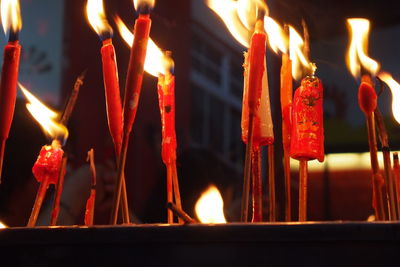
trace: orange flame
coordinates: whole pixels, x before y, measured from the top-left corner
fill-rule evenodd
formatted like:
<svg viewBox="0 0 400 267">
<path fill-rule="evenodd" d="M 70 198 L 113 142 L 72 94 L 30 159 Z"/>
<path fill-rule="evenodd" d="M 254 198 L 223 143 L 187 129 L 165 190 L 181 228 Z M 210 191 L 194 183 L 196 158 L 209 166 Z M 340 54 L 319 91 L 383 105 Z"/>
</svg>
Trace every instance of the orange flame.
<svg viewBox="0 0 400 267">
<path fill-rule="evenodd" d="M 8 228 L 8 226 L 0 221 L 0 229 Z"/>
<path fill-rule="evenodd" d="M 4 31 L 7 35 L 7 33 L 11 28 L 13 32 L 17 32 L 21 30 L 22 26 L 22 22 L 20 12 L 20 7 L 19 0 L 1 0 L 1 6 L 0 4 L 1 12 L 1 19 Z"/>
<path fill-rule="evenodd" d="M 164 60 L 164 56 L 162 52 L 153 41 L 149 38 L 147 49 L 146 57 L 144 66 L 144 70 L 151 75 L 156 77 L 160 74 L 165 74 Z M 134 37 L 131 31 L 127 27 L 121 19 L 117 16 L 115 19 L 120 34 L 124 40 L 130 47 L 132 46 Z"/>
<path fill-rule="evenodd" d="M 266 4 L 261 0 L 240 0 L 236 1 L 230 0 L 208 0 L 207 3 L 208 7 L 214 11 L 223 21 L 231 34 L 239 43 L 245 47 L 249 48 L 249 40 L 254 27 L 257 16 L 257 10 L 260 9 L 267 13 L 268 13 L 268 8 Z"/>
<path fill-rule="evenodd" d="M 392 95 L 392 112 L 394 117 L 396 121 L 400 124 L 400 84 L 396 81 L 394 80 L 390 74 L 385 72 L 378 73 L 378 77 L 387 84 L 391 91 Z"/>
<path fill-rule="evenodd" d="M 196 203 L 195 208 L 196 214 L 199 219 L 201 223 L 226 223 L 226 221 L 223 210 L 223 200 L 221 195 L 218 189 L 212 184 L 206 191 L 202 193 L 202 194 Z"/>
<path fill-rule="evenodd" d="M 354 77 L 359 77 L 361 70 L 361 66 L 368 70 L 374 76 L 379 70 L 379 65 L 376 61 L 367 56 L 368 44 L 368 37 L 370 26 L 370 21 L 366 19 L 356 18 L 352 19 L 348 19 L 347 22 L 349 26 L 351 37 L 351 39 L 346 59 L 348 67 L 350 71 Z"/>
<path fill-rule="evenodd" d="M 303 53 L 302 51 L 303 51 L 304 42 L 302 38 L 293 27 L 289 26 L 289 36 L 290 34 L 289 42 L 290 58 L 292 61 L 292 75 L 294 79 L 298 80 L 302 78 L 302 70 L 305 69 L 311 73 L 312 74 L 316 73 L 315 72 L 316 68 L 315 64 L 310 62 Z"/>
<path fill-rule="evenodd" d="M 155 4 L 155 0 L 133 0 L 134 4 L 135 10 L 139 10 L 137 9 L 141 6 L 139 5 L 146 5 L 150 7 L 151 8 L 153 8 Z"/>
<path fill-rule="evenodd" d="M 86 7 L 86 12 L 88 20 L 90 24 L 97 34 L 100 36 L 105 33 L 112 33 L 112 29 L 111 27 L 107 21 L 102 0 L 88 0 Z"/>
<path fill-rule="evenodd" d="M 274 20 L 270 17 L 269 16 L 265 16 L 264 20 L 264 24 L 265 30 L 268 36 L 269 43 L 272 50 L 277 54 L 279 50 L 283 53 L 287 53 L 288 45 L 288 39 L 281 26 Z"/>
<path fill-rule="evenodd" d="M 59 114 L 50 109 L 42 103 L 32 94 L 23 86 L 19 82 L 19 86 L 22 91 L 28 102 L 26 106 L 28 110 L 34 118 L 36 120 L 37 120 L 47 135 L 52 138 L 62 137 L 65 141 L 68 136 L 68 129 L 62 124 L 56 122 L 59 118 Z"/>
</svg>

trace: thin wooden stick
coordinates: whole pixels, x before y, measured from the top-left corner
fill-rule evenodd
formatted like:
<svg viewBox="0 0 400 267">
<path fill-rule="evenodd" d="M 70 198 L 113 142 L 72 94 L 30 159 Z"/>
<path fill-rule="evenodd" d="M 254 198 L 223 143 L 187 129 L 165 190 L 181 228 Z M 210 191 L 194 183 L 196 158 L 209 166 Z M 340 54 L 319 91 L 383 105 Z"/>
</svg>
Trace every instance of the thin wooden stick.
<svg viewBox="0 0 400 267">
<path fill-rule="evenodd" d="M 253 209 L 253 213 L 252 222 L 261 222 L 262 220 L 262 202 L 263 198 L 262 193 L 262 188 L 261 165 L 261 153 L 260 146 L 255 144 L 253 145 L 252 158 L 252 195 Z"/>
<path fill-rule="evenodd" d="M 374 111 L 375 120 L 378 130 L 378 136 L 381 144 L 384 162 L 385 180 L 386 193 L 388 194 L 389 204 L 389 220 L 399 220 L 398 207 L 398 203 L 396 193 L 396 187 L 394 179 L 392 173 L 390 150 L 387 131 L 384 123 L 382 114 L 378 106 Z"/>
<path fill-rule="evenodd" d="M 396 192 L 395 190 L 397 201 L 398 214 L 400 214 L 400 202 L 399 198 L 400 186 L 400 180 L 399 182 L 400 176 L 400 167 L 398 154 L 399 153 L 395 152 L 393 154 L 393 174 L 395 186 Z"/>
<path fill-rule="evenodd" d="M 275 145 L 271 144 L 268 147 L 268 163 L 269 183 L 269 218 L 271 222 L 275 222 L 276 220 L 276 203 L 275 182 L 275 163 L 274 146 Z"/>
<path fill-rule="evenodd" d="M 6 139 L 2 139 L 1 141 L 0 139 L 0 185 L 2 181 L 2 170 L 4 158 L 5 147 L 6 143 Z"/>
<path fill-rule="evenodd" d="M 97 180 L 95 163 L 94 156 L 94 149 L 89 149 L 87 157 L 87 162 L 88 160 L 90 165 L 91 179 L 91 186 L 90 195 L 87 201 L 86 206 L 85 217 L 84 221 L 86 226 L 92 226 L 93 224 L 95 206 L 96 190 L 96 186 Z"/>
<path fill-rule="evenodd" d="M 249 195 L 250 188 L 251 174 L 251 156 L 253 140 L 254 120 L 254 114 L 250 113 L 249 120 L 248 129 L 248 133 L 245 156 L 244 171 L 243 191 L 242 195 L 241 216 L 241 221 L 244 222 L 248 222 L 248 217 Z"/>
<path fill-rule="evenodd" d="M 377 153 L 376 136 L 374 114 L 366 116 L 366 120 L 368 135 L 368 139 L 370 151 L 370 157 L 372 170 L 373 186 L 373 192 L 375 201 L 374 206 L 376 218 L 378 220 L 385 220 L 386 218 L 382 189 L 382 182 L 380 181 L 381 177 L 379 170 L 379 166 Z"/>
<path fill-rule="evenodd" d="M 86 70 L 81 73 L 81 74 L 76 80 L 72 91 L 69 97 L 62 116 L 60 122 L 61 124 L 66 125 L 67 125 L 70 117 L 74 108 L 79 94 L 80 88 L 83 84 L 86 73 Z"/>
<path fill-rule="evenodd" d="M 57 221 L 59 213 L 60 208 L 60 202 L 63 189 L 64 180 L 66 172 L 66 167 L 68 158 L 67 158 L 66 154 L 64 154 L 61 165 L 58 179 L 55 192 L 55 199 L 54 199 L 52 211 L 50 225 L 53 226 L 57 225 Z"/>
<path fill-rule="evenodd" d="M 167 203 L 172 203 L 173 201 L 173 169 L 172 171 L 173 166 L 171 164 L 167 164 L 166 166 L 167 170 Z M 169 209 L 168 208 L 167 213 L 168 224 L 173 224 L 173 213 L 171 209 Z"/>
<path fill-rule="evenodd" d="M 299 174 L 299 221 L 303 222 L 307 220 L 307 193 L 308 173 L 308 161 L 304 159 L 302 159 L 301 161 L 300 159 Z"/>
<path fill-rule="evenodd" d="M 181 209 L 177 207 L 174 203 L 170 202 L 168 202 L 167 205 L 167 209 L 171 210 L 176 216 L 182 219 L 185 223 L 189 224 L 193 223 L 197 223 L 199 222 L 189 216 L 188 214 Z"/>
<path fill-rule="evenodd" d="M 176 161 L 174 161 L 173 164 L 173 187 L 175 202 L 177 207 L 182 210 L 182 203 L 180 193 L 179 183 L 177 171 L 176 165 Z M 180 223 L 184 223 L 184 221 L 182 218 L 178 217 L 179 224 Z"/>
<path fill-rule="evenodd" d="M 284 151 L 284 167 L 285 187 L 285 221 L 289 222 L 290 220 L 291 222 L 291 183 L 290 164 L 290 158 L 289 153 Z"/>
<path fill-rule="evenodd" d="M 36 223 L 43 201 L 45 196 L 49 185 L 49 177 L 46 175 L 41 182 L 38 190 L 33 208 L 27 225 L 29 227 L 33 227 L 37 224 Z"/>
</svg>

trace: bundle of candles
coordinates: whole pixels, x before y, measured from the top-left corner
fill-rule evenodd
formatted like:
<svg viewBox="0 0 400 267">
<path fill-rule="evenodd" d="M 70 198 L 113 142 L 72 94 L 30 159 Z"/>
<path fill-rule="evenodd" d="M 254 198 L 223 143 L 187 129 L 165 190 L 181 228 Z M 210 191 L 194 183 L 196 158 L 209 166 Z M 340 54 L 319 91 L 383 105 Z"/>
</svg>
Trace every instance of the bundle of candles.
<svg viewBox="0 0 400 267">
<path fill-rule="evenodd" d="M 321 80 L 315 76 L 316 65 L 310 62 L 309 55 L 310 51 L 307 28 L 304 24 L 304 38 L 290 25 L 282 27 L 269 16 L 267 4 L 260 0 L 208 0 L 207 5 L 219 15 L 238 42 L 248 49 L 244 54 L 244 76 L 241 129 L 243 141 L 246 145 L 244 168 L 241 220 L 256 222 L 267 221 L 263 218 L 262 163 L 262 146 L 268 146 L 268 171 L 269 221 L 276 221 L 274 150 L 274 137 L 270 106 L 266 52 L 268 43 L 275 53 L 281 53 L 282 58 L 280 91 L 282 123 L 282 136 L 285 189 L 285 221 L 292 221 L 291 206 L 291 195 L 290 158 L 300 161 L 299 180 L 299 221 L 307 221 L 307 199 L 308 161 L 317 159 L 321 163 L 324 159 L 323 97 L 323 88 Z M 86 10 L 88 21 L 102 42 L 101 55 L 108 125 L 114 146 L 117 170 L 117 176 L 110 224 L 118 224 L 118 215 L 122 213 L 122 223 L 130 224 L 127 189 L 125 179 L 125 168 L 129 140 L 139 104 L 144 71 L 159 78 L 157 86 L 162 133 L 161 158 L 166 167 L 168 212 L 166 221 L 173 225 L 177 214 L 179 224 L 196 222 L 182 210 L 176 163 L 177 140 L 175 130 L 175 90 L 174 63 L 171 52 L 160 50 L 149 37 L 151 25 L 150 12 L 155 4 L 154 0 L 135 0 L 134 5 L 139 14 L 132 34 L 118 16 L 115 20 L 120 33 L 131 49 L 123 100 L 121 99 L 115 50 L 112 42 L 113 30 L 106 18 L 102 0 L 88 0 Z M 349 19 L 352 35 L 348 56 L 349 69 L 356 78 L 362 75 L 359 90 L 359 104 L 366 117 L 371 162 L 373 197 L 372 205 L 377 220 L 398 220 L 400 215 L 398 195 L 399 183 L 395 182 L 400 177 L 398 155 L 394 154 L 394 167 L 391 166 L 388 138 L 377 103 L 377 96 L 374 89 L 375 76 L 392 87 L 400 87 L 387 72 L 379 72 L 379 65 L 366 54 L 369 21 L 364 19 Z M 32 169 L 33 175 L 40 184 L 28 226 L 35 226 L 47 189 L 51 183 L 56 187 L 51 223 L 56 226 L 67 160 L 62 149 L 68 136 L 67 123 L 74 106 L 83 77 L 80 76 L 62 117 L 45 106 L 21 85 L 21 89 L 29 102 L 26 106 L 51 140 L 51 145 L 44 145 Z M 0 88 L 0 126 L 1 140 L 0 169 L 2 165 L 5 143 L 8 137 L 14 109 L 18 76 L 18 66 L 21 47 L 18 43 L 18 35 L 21 25 L 18 0 L 1 1 L 2 23 L 9 36 L 9 41 L 5 48 Z M 88 154 L 92 178 L 90 196 L 86 203 L 85 225 L 93 225 L 94 207 L 96 192 L 96 174 L 93 149 Z M 384 157 L 384 173 L 379 170 L 377 154 L 377 130 Z M 293 96 L 293 79 L 301 81 Z M 224 222 L 225 218 L 219 214 L 213 222 Z M 212 202 L 222 210 L 219 200 L 213 198 Z"/>
</svg>

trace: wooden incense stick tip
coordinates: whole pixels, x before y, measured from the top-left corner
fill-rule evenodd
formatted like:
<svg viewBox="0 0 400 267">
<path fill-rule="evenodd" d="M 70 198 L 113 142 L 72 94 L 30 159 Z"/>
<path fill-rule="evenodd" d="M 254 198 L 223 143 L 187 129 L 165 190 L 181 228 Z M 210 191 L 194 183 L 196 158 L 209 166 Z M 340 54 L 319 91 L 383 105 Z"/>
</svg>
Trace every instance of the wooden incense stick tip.
<svg viewBox="0 0 400 267">
<path fill-rule="evenodd" d="M 177 207 L 174 203 L 170 202 L 168 202 L 167 205 L 167 209 L 171 210 L 176 216 L 182 219 L 185 223 L 185 224 L 198 223 L 198 221 L 197 221 L 191 217 L 185 212 L 181 209 Z"/>
<path fill-rule="evenodd" d="M 376 109 L 377 103 L 377 96 L 375 91 L 371 85 L 367 83 L 363 82 L 362 82 L 359 88 L 358 95 L 358 100 L 360 108 L 366 115 L 370 115 Z"/>
</svg>

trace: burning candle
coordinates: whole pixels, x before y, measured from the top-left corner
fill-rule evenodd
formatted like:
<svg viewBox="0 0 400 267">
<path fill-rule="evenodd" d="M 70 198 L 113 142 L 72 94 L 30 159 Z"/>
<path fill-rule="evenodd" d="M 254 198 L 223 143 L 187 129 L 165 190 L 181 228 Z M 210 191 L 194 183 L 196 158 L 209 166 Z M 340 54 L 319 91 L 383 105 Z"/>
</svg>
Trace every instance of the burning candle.
<svg viewBox="0 0 400 267">
<path fill-rule="evenodd" d="M 118 74 L 115 51 L 112 41 L 113 32 L 111 27 L 108 23 L 106 19 L 102 0 L 88 0 L 86 10 L 88 19 L 92 27 L 98 35 L 103 44 L 101 50 L 103 72 L 103 76 L 105 91 L 107 110 L 107 116 L 110 133 L 115 146 L 116 154 L 119 155 L 120 153 L 122 142 L 122 130 L 123 126 L 122 115 L 122 110 L 119 85 Z"/>
<path fill-rule="evenodd" d="M 246 150 L 244 168 L 244 179 L 242 201 L 242 221 L 248 221 L 248 203 L 250 187 L 250 177 L 253 169 L 253 221 L 262 221 L 262 198 L 261 171 L 259 170 L 260 154 L 260 146 L 265 145 L 269 145 L 273 143 L 273 130 L 269 102 L 269 96 L 265 54 L 266 46 L 266 35 L 264 31 L 264 15 L 268 9 L 266 5 L 261 1 L 227 1 L 209 0 L 207 5 L 220 16 L 231 33 L 239 43 L 248 48 L 248 53 L 245 57 L 244 83 L 242 113 L 242 138 L 246 145 Z M 274 160 L 270 156 L 268 160 Z M 256 14 L 258 9 L 258 17 Z"/>
<path fill-rule="evenodd" d="M 68 136 L 68 131 L 65 126 L 56 122 L 59 118 L 58 114 L 44 105 L 33 95 L 21 85 L 20 86 L 21 90 L 28 101 L 26 107 L 32 115 L 39 123 L 44 131 L 52 140 L 51 145 L 47 145 L 43 146 L 35 163 L 32 169 L 34 175 L 36 179 L 40 184 L 30 218 L 27 226 L 31 227 L 35 226 L 38 215 L 47 190 L 50 184 L 56 184 L 60 173 L 60 169 L 63 155 L 62 145 L 66 140 Z"/>
<path fill-rule="evenodd" d="M 291 113 L 293 92 L 292 87 L 292 66 L 290 58 L 288 54 L 288 38 L 289 30 L 288 25 L 285 25 L 285 31 L 283 31 L 279 24 L 269 17 L 267 15 L 264 20 L 265 28 L 268 36 L 269 44 L 273 51 L 278 54 L 280 51 L 282 54 L 282 61 L 280 75 L 280 96 L 282 120 L 282 139 L 284 155 L 284 159 L 283 166 L 284 164 L 285 187 L 285 221 L 291 221 L 291 188 L 290 165 L 290 155 L 289 157 L 290 147 Z"/>
<path fill-rule="evenodd" d="M 0 86 L 0 166 L 0 184 L 1 182 L 1 177 L 5 145 L 6 141 L 8 137 L 13 117 L 17 91 L 17 87 L 18 73 L 21 49 L 18 39 L 19 31 L 21 30 L 22 24 L 20 13 L 19 0 L 3 0 L 1 3 L 1 18 L 4 30 L 6 34 L 9 32 L 8 44 L 4 47 L 3 62 Z"/>
<path fill-rule="evenodd" d="M 144 68 L 144 70 L 153 76 L 158 76 L 158 93 L 159 105 L 162 129 L 162 159 L 167 169 L 167 201 L 172 203 L 174 194 L 177 208 L 181 209 L 181 203 L 177 173 L 176 168 L 176 148 L 175 115 L 175 78 L 173 74 L 174 63 L 169 52 L 163 54 L 159 48 L 154 43 L 150 38 Z M 116 20 L 120 34 L 128 45 L 130 45 L 135 37 L 118 16 Z M 171 209 L 168 209 L 168 223 L 173 223 L 173 213 Z"/>
<path fill-rule="evenodd" d="M 226 223 L 223 206 L 224 205 L 222 197 L 218 188 L 213 185 L 211 185 L 208 189 L 203 192 L 200 197 L 197 201 L 195 205 L 195 212 L 201 223 Z"/>
<path fill-rule="evenodd" d="M 88 0 L 86 8 L 86 11 L 89 22 L 92 27 L 98 35 L 103 44 L 101 50 L 104 86 L 105 90 L 107 115 L 109 130 L 113 141 L 117 159 L 120 157 L 122 142 L 122 132 L 123 128 L 122 109 L 119 85 L 118 72 L 115 51 L 112 41 L 113 30 L 107 21 L 105 14 L 102 0 Z M 129 223 L 129 213 L 126 189 L 125 176 L 122 179 L 122 201 L 123 219 L 124 223 Z"/>
<path fill-rule="evenodd" d="M 377 96 L 373 87 L 371 75 L 375 75 L 379 69 L 379 64 L 367 55 L 368 40 L 368 36 L 370 25 L 369 21 L 365 19 L 349 19 L 347 20 L 351 33 L 351 39 L 347 55 L 347 65 L 352 75 L 356 78 L 362 76 L 358 95 L 360 108 L 365 113 L 368 133 L 368 139 L 370 154 L 372 177 L 372 183 L 373 191 L 372 204 L 375 211 L 375 217 L 379 220 L 385 220 L 385 201 L 389 211 L 389 218 L 395 214 L 391 209 L 395 207 L 390 202 L 389 191 L 389 177 L 385 176 L 387 190 L 387 194 L 384 196 L 382 189 L 383 181 L 382 176 L 380 173 L 377 152 L 376 132 L 375 128 L 374 111 L 376 107 L 376 100 Z"/>
</svg>

